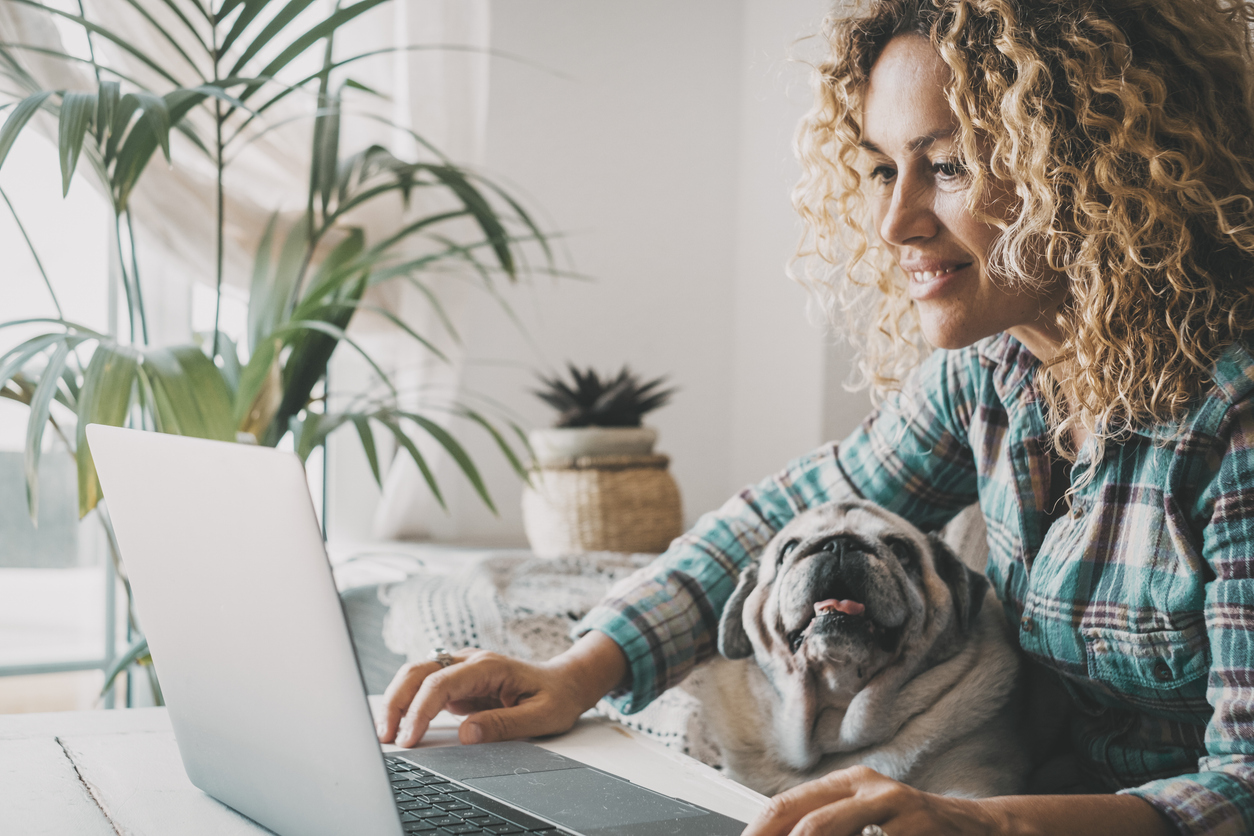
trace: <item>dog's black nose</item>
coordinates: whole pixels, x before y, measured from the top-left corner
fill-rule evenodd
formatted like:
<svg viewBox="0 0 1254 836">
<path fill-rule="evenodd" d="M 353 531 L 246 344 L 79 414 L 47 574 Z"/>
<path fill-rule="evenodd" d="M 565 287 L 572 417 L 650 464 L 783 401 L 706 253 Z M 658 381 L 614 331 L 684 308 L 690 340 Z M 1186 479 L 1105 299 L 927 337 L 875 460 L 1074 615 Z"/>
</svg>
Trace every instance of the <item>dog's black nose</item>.
<svg viewBox="0 0 1254 836">
<path fill-rule="evenodd" d="M 842 557 L 851 552 L 865 552 L 874 550 L 863 539 L 851 534 L 839 534 L 820 542 L 816 551 L 830 552 L 838 557 Z"/>
</svg>

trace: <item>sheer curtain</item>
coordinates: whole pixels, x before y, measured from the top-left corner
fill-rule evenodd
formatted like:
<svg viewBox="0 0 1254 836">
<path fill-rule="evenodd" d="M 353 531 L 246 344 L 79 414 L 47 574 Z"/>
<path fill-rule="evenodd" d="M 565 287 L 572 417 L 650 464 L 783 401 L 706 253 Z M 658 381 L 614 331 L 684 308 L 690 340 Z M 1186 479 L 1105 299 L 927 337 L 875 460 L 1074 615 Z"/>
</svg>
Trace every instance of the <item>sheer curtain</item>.
<svg viewBox="0 0 1254 836">
<path fill-rule="evenodd" d="M 403 158 L 420 157 L 423 149 L 403 128 L 412 128 L 454 160 L 472 166 L 482 161 L 487 107 L 489 0 L 397 0 L 366 13 L 339 32 L 335 45 L 336 59 L 380 49 L 383 53 L 348 65 L 337 72 L 377 92 L 378 96 L 349 91 L 340 143 L 341 153 L 352 153 L 375 143 Z M 187 341 L 192 328 L 191 301 L 194 284 L 214 286 L 216 189 L 214 162 L 182 136 L 171 133 L 172 166 L 154 157 L 132 197 L 141 276 L 147 300 L 153 343 Z M 262 125 L 229 149 L 225 188 L 225 284 L 246 292 L 260 236 L 273 211 L 294 219 L 303 210 L 308 180 L 314 87 L 267 111 Z M 356 316 L 351 330 L 395 376 L 404 396 L 417 405 L 418 392 L 452 392 L 460 375 L 461 359 L 457 345 L 442 331 L 429 304 L 415 289 L 399 284 L 378 288 L 376 301 L 433 339 L 453 362 L 440 362 L 381 317 Z M 389 468 L 384 495 L 374 518 L 374 534 L 382 538 L 421 536 L 432 499 L 407 455 Z M 185 84 L 197 83 L 196 69 L 147 23 L 139 10 L 117 0 L 85 0 L 86 14 L 177 73 Z M 47 12 L 13 3 L 0 3 L 0 40 L 53 50 L 76 49 L 62 40 L 70 27 L 58 26 Z M 89 67 L 21 49 L 15 54 L 45 87 L 91 90 L 96 86 Z M 143 62 L 103 37 L 92 39 L 98 60 L 122 74 L 140 80 L 159 92 L 169 88 Z M 369 242 L 396 228 L 405 210 L 399 203 L 350 217 L 349 223 L 362 227 Z M 435 284 L 448 315 L 456 326 L 465 306 L 464 283 L 451 276 Z M 138 0 L 143 12 L 173 31 L 182 26 L 164 0 Z M 287 70 L 287 80 L 296 80 L 316 70 L 323 54 L 321 42 Z M 333 9 L 331 0 L 313 3 L 290 27 L 311 26 Z M 350 389 L 355 382 L 341 377 L 332 382 L 333 392 Z M 61 0 L 48 3 L 76 13 L 77 2 Z M 41 128 L 51 135 L 56 125 L 46 117 Z M 263 53 L 252 61 L 259 68 L 269 56 Z M 438 450 L 425 450 L 439 467 Z M 200 66 L 200 73 L 212 78 L 212 67 Z"/>
</svg>

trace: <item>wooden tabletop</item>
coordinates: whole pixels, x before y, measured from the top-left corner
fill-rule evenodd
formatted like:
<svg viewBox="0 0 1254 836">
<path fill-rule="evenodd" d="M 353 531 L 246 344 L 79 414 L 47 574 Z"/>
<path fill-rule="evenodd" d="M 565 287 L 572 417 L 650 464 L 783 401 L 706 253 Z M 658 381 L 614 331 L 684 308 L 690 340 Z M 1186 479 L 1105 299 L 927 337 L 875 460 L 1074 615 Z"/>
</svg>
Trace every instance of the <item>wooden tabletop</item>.
<svg viewBox="0 0 1254 836">
<path fill-rule="evenodd" d="M 0 716 L 0 833 L 36 836 L 254 836 L 270 832 L 198 790 L 186 776 L 165 708 Z M 534 742 L 544 747 L 621 776 L 661 793 L 685 799 L 746 822 L 765 804 L 765 798 L 721 776 L 718 772 L 603 718 L 585 717 L 570 733 Z M 423 745 L 456 745 L 456 718 L 442 714 Z"/>
</svg>

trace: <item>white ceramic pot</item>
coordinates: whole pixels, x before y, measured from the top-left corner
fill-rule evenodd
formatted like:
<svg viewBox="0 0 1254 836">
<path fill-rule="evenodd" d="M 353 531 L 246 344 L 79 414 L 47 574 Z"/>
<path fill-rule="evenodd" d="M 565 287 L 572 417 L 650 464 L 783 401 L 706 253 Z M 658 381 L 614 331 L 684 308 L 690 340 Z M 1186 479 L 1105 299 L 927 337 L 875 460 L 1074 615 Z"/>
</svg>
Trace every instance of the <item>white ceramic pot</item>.
<svg viewBox="0 0 1254 836">
<path fill-rule="evenodd" d="M 563 461 L 584 456 L 609 455 L 646 455 L 652 452 L 657 436 L 655 428 L 643 427 L 606 427 L 550 428 L 533 430 L 527 435 L 538 463 L 542 466 L 550 462 Z"/>
</svg>

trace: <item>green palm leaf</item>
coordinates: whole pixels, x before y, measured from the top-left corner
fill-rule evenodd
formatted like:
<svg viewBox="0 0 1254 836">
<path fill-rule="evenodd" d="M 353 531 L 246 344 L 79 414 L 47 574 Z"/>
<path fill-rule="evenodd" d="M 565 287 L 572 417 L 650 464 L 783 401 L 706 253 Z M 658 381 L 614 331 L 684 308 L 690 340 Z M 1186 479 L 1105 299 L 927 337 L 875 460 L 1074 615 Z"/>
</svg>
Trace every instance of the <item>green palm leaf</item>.
<svg viewBox="0 0 1254 836">
<path fill-rule="evenodd" d="M 83 17 L 59 10 L 36 0 L 7 0 L 11 2 L 32 7 L 73 22 L 89 33 L 98 35 L 110 41 L 135 57 L 146 66 L 171 84 L 177 86 L 179 81 L 155 60 L 115 33 L 90 21 Z"/>
<path fill-rule="evenodd" d="M 270 43 L 276 37 L 299 15 L 315 1 L 313 0 L 289 0 L 286 6 L 279 11 L 243 50 L 230 71 L 229 75 L 239 75 L 247 63 Z M 224 41 L 222 52 L 226 51 L 242 33 L 246 27 L 265 6 L 269 5 L 269 0 L 250 0 L 244 4 L 245 8 Z M 272 75 L 266 72 L 262 75 Z"/>
<path fill-rule="evenodd" d="M 63 196 L 68 193 L 72 176 L 77 165 L 85 137 L 93 125 L 93 120 L 98 107 L 97 95 L 93 93 L 68 92 L 63 96 L 60 109 L 58 140 L 61 171 Z"/>
<path fill-rule="evenodd" d="M 298 334 L 304 331 L 313 331 L 329 336 L 352 347 L 374 370 L 385 385 L 396 395 L 396 390 L 389 376 L 371 355 L 366 351 L 341 328 L 331 323 L 317 320 L 308 319 L 288 321 L 271 332 L 271 336 L 282 336 Z"/>
<path fill-rule="evenodd" d="M 52 91 L 41 91 L 25 98 L 14 107 L 13 111 L 9 114 L 0 130 L 0 166 L 2 166 L 8 155 L 21 130 L 53 93 Z"/>
<path fill-rule="evenodd" d="M 66 333 L 56 333 L 34 337 L 14 347 L 0 357 L 0 386 L 4 385 L 11 377 L 19 371 L 35 356 L 53 345 L 66 340 Z"/>
<path fill-rule="evenodd" d="M 468 479 L 484 503 L 494 514 L 498 512 L 475 465 L 459 442 L 443 427 L 422 415 L 410 412 L 398 412 L 398 414 L 414 422 L 437 441 L 449 454 Z"/>
<path fill-rule="evenodd" d="M 98 146 L 105 142 L 107 131 L 111 129 L 121 97 L 120 86 L 118 82 L 109 81 L 100 83 L 97 95 L 97 113 L 95 118 L 96 138 Z"/>
<path fill-rule="evenodd" d="M 147 378 L 153 392 L 158 423 L 162 431 L 195 437 L 229 441 L 235 441 L 235 430 L 229 392 L 220 372 L 197 347 L 189 346 L 170 349 L 145 349 L 140 372 Z"/>
<path fill-rule="evenodd" d="M 410 438 L 394 415 L 387 413 L 376 416 L 381 423 L 391 431 L 398 444 L 406 450 L 418 468 L 425 482 L 442 509 L 447 510 L 447 506 L 431 469 L 414 442 Z"/>
<path fill-rule="evenodd" d="M 322 413 L 307 411 L 302 419 L 292 418 L 291 427 L 294 434 L 294 448 L 301 461 L 305 462 L 314 449 L 323 443 L 328 435 L 350 420 L 350 414 L 327 415 Z"/>
<path fill-rule="evenodd" d="M 113 685 L 118 676 L 133 664 L 138 663 L 151 662 L 147 638 L 141 637 L 122 653 L 105 672 L 104 681 L 100 694 L 103 696 Z"/>
<path fill-rule="evenodd" d="M 332 34 L 348 22 L 388 0 L 361 0 L 351 6 L 338 10 L 291 41 L 287 47 L 257 74 L 262 77 L 274 77 L 292 61 L 320 40 Z M 259 52 L 279 32 L 271 30 L 273 20 L 248 47 L 231 71 L 231 75 L 239 74 L 244 64 Z M 312 0 L 293 0 L 276 18 L 287 13 L 289 7 L 299 6 L 302 11 Z M 256 84 L 249 87 L 238 96 L 242 100 L 246 100 L 262 85 Z M 286 27 L 291 18 L 287 18 L 282 26 Z"/>
<path fill-rule="evenodd" d="M 377 485 L 382 486 L 380 467 L 373 432 L 370 426 L 369 417 L 364 415 L 355 415 L 350 418 L 355 426 L 364 451 L 367 457 L 373 475 Z"/>
<path fill-rule="evenodd" d="M 231 392 L 223 373 L 198 346 L 187 345 L 175 346 L 170 351 L 178 363 L 191 391 L 192 401 L 186 408 L 198 410 L 205 431 L 204 438 L 231 441 L 236 440 L 236 433 Z"/>
<path fill-rule="evenodd" d="M 79 401 L 76 441 L 76 457 L 78 469 L 79 513 L 84 516 L 95 508 L 101 497 L 101 490 L 86 436 L 86 428 L 89 423 L 120 426 L 124 424 L 131 407 L 140 358 L 136 349 L 109 342 L 98 344 L 84 375 L 81 395 Z"/>
<path fill-rule="evenodd" d="M 68 340 L 63 340 L 56 348 L 42 374 L 31 401 L 25 449 L 25 471 L 29 509 L 32 521 L 36 523 L 38 512 L 38 467 L 42 452 L 42 442 L 44 431 L 50 419 L 51 402 L 58 389 L 58 382 L 67 361 L 71 347 Z"/>
<path fill-rule="evenodd" d="M 282 402 L 282 378 L 279 351 L 283 341 L 272 337 L 261 341 L 255 348 L 248 362 L 241 371 L 239 385 L 235 395 L 233 417 L 238 431 L 250 433 L 260 440 Z"/>
<path fill-rule="evenodd" d="M 299 220 L 289 230 L 272 275 L 259 281 L 257 277 L 268 275 L 268 269 L 263 268 L 260 254 L 255 265 L 253 289 L 257 296 L 250 296 L 248 314 L 250 346 L 257 345 L 272 333 L 285 314 L 290 300 L 294 295 L 306 257 L 306 251 L 309 241 L 307 224 Z M 267 239 L 265 250 L 269 250 L 269 243 Z"/>
</svg>

